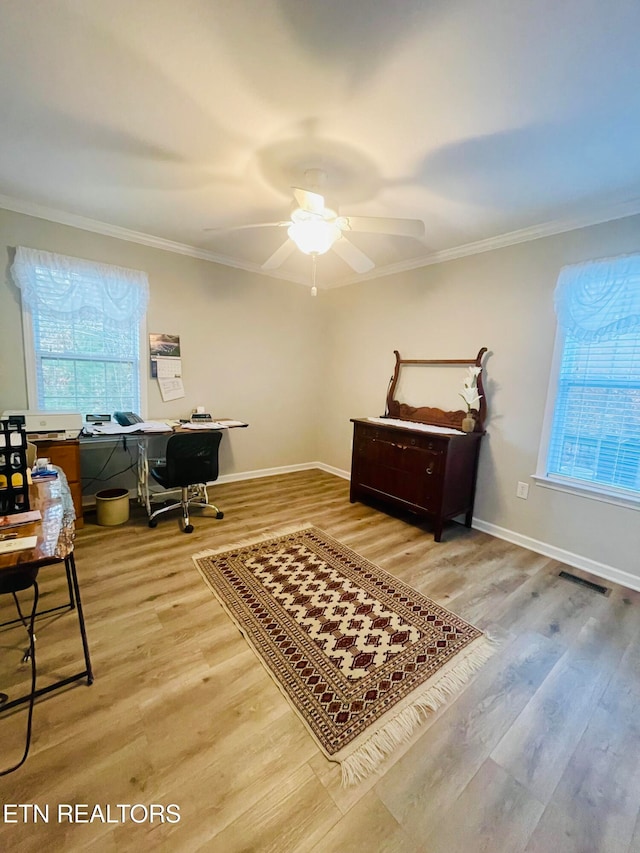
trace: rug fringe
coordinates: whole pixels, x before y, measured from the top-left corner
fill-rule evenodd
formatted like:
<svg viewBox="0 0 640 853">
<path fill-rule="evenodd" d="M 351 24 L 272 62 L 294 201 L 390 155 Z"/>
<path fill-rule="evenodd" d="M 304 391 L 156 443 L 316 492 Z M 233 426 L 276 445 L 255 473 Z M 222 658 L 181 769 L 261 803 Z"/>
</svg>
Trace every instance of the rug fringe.
<svg viewBox="0 0 640 853">
<path fill-rule="evenodd" d="M 496 638 L 484 635 L 467 654 L 463 660 L 456 660 L 456 665 L 420 690 L 409 705 L 399 711 L 396 715 L 362 743 L 349 755 L 341 760 L 342 780 L 343 788 L 355 784 L 375 772 L 389 754 L 402 743 L 408 741 L 428 713 L 437 711 L 453 694 L 457 693 L 494 653 L 499 644 Z"/>
<path fill-rule="evenodd" d="M 309 522 L 305 522 L 273 530 L 268 529 L 256 534 L 252 534 L 245 539 L 233 541 L 212 549 L 207 549 L 191 556 L 194 561 L 199 559 L 218 555 L 227 551 L 231 551 L 258 544 L 273 539 L 310 529 L 315 526 Z"/>
</svg>

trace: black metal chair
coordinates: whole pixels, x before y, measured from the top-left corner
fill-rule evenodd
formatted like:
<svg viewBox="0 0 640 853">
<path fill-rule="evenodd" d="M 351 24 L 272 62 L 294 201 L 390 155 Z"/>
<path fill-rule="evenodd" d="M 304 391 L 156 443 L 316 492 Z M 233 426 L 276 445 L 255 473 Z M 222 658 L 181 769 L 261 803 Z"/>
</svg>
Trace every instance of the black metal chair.
<svg viewBox="0 0 640 853">
<path fill-rule="evenodd" d="M 0 595 L 9 593 L 13 595 L 19 618 L 27 631 L 29 639 L 29 645 L 22 658 L 23 663 L 31 660 L 31 689 L 28 697 L 29 703 L 25 744 L 21 759 L 11 766 L 0 771 L 0 777 L 5 776 L 16 770 L 24 764 L 30 751 L 34 706 L 36 694 L 36 681 L 37 675 L 34 625 L 37 611 L 39 596 L 39 590 L 37 580 L 38 568 L 32 567 L 24 569 L 0 571 Z M 25 590 L 33 586 L 33 602 L 31 614 L 28 620 L 23 615 L 16 592 Z M 0 709 L 6 710 L 22 700 L 15 700 L 10 703 L 8 694 L 0 693 Z"/>
<path fill-rule="evenodd" d="M 35 566 L 21 569 L 11 569 L 0 572 L 0 595 L 12 594 L 19 618 L 2 624 L 0 628 L 18 621 L 22 623 L 28 633 L 29 645 L 23 655 L 22 662 L 26 664 L 31 658 L 34 670 L 33 677 L 32 694 L 35 689 L 35 639 L 34 626 L 39 596 L 39 591 L 37 579 L 39 569 Z M 34 596 L 32 612 L 29 620 L 23 615 L 17 593 L 32 587 L 34 591 Z M 4 693 L 0 693 L 0 708 L 8 702 L 9 697 Z"/>
<path fill-rule="evenodd" d="M 149 470 L 153 478 L 166 489 L 182 488 L 181 499 L 168 506 L 157 509 L 150 515 L 148 523 L 151 528 L 157 527 L 157 516 L 180 507 L 183 515 L 183 532 L 190 533 L 194 530 L 189 518 L 189 508 L 191 504 L 201 507 L 208 507 L 215 511 L 217 520 L 225 516 L 214 504 L 209 503 L 206 484 L 217 480 L 219 471 L 218 451 L 222 435 L 220 430 L 208 432 L 185 432 L 172 435 L 167 442 L 166 453 L 166 464 L 153 467 Z"/>
</svg>

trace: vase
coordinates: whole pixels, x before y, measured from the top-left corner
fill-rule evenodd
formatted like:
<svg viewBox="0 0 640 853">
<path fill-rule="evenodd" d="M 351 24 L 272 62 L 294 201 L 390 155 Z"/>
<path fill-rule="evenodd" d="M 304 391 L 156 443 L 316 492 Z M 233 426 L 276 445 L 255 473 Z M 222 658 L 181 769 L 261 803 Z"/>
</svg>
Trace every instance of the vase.
<svg viewBox="0 0 640 853">
<path fill-rule="evenodd" d="M 464 432 L 470 433 L 474 431 L 476 423 L 475 418 L 473 412 L 469 411 L 462 420 L 461 427 Z"/>
</svg>

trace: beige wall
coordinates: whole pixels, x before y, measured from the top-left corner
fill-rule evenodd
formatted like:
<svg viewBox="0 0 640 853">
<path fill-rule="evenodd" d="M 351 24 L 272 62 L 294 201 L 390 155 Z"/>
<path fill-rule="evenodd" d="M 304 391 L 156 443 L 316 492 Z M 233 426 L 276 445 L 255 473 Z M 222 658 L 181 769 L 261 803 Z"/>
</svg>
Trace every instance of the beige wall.
<svg viewBox="0 0 640 853">
<path fill-rule="evenodd" d="M 393 349 L 405 357 L 430 358 L 473 357 L 481 346 L 488 346 L 485 375 L 490 416 L 481 455 L 476 515 L 479 524 L 528 545 L 575 555 L 577 564 L 600 566 L 640 580 L 640 515 L 635 511 L 538 487 L 529 479 L 535 469 L 555 333 L 552 293 L 562 264 L 640 250 L 640 217 L 634 217 L 326 292 L 313 299 L 307 288 L 0 210 L 0 245 L 5 247 L 5 275 L 0 283 L 0 409 L 26 407 L 19 298 L 8 274 L 11 246 L 24 245 L 148 271 L 150 282 L 149 330 L 181 334 L 186 399 L 163 404 L 153 381 L 149 381 L 149 416 L 178 418 L 200 403 L 211 407 L 214 414 L 242 418 L 252 425 L 225 438 L 221 455 L 222 472 L 233 473 L 318 461 L 345 471 L 350 469 L 351 417 L 383 414 L 387 383 L 394 367 Z M 528 501 L 515 498 L 517 481 L 531 482 Z"/>
<path fill-rule="evenodd" d="M 249 429 L 230 432 L 221 445 L 221 470 L 226 474 L 315 461 L 316 444 L 310 412 L 314 411 L 320 346 L 322 303 L 304 287 L 22 215 L 0 210 L 0 247 L 3 253 L 3 273 L 0 283 L 0 410 L 27 407 L 19 292 L 11 280 L 9 271 L 14 246 L 21 245 L 146 271 L 150 282 L 148 331 L 180 334 L 186 398 L 163 404 L 155 380 L 148 379 L 148 415 L 153 418 L 183 418 L 198 403 L 210 408 L 214 416 L 239 418 L 250 423 Z"/>
<path fill-rule="evenodd" d="M 340 469 L 350 469 L 351 417 L 378 415 L 383 411 L 387 384 L 394 368 L 394 349 L 405 358 L 473 358 L 481 346 L 487 346 L 485 379 L 490 417 L 481 453 L 476 512 L 478 520 L 553 547 L 640 578 L 640 512 L 534 486 L 529 476 L 535 471 L 555 334 L 555 320 L 552 297 L 559 270 L 566 263 L 640 250 L 640 217 L 633 217 L 409 272 L 363 282 L 327 293 L 329 311 L 323 399 L 324 416 L 318 458 Z M 531 483 L 528 501 L 517 498 L 515 493 L 518 480 Z"/>
</svg>

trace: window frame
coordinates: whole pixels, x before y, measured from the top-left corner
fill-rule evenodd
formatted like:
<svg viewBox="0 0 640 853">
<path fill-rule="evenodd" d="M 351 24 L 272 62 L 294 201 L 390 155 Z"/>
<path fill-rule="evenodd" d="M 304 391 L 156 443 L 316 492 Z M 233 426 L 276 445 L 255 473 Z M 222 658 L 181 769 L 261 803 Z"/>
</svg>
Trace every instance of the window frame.
<svg viewBox="0 0 640 853">
<path fill-rule="evenodd" d="M 585 481 L 546 472 L 558 390 L 560 371 L 564 351 L 566 336 L 559 324 L 557 324 L 552 360 L 536 468 L 536 472 L 532 477 L 537 486 L 602 502 L 632 509 L 640 510 L 640 494 L 635 495 L 632 491 L 614 486 Z"/>
<path fill-rule="evenodd" d="M 28 410 L 39 411 L 37 371 L 37 360 L 35 352 L 34 323 L 31 309 L 21 299 L 21 309 L 24 347 L 24 357 L 26 378 Z M 147 419 L 148 403 L 146 368 L 146 353 L 147 327 L 146 311 L 138 326 L 139 344 L 138 350 L 139 368 L 140 405 L 141 411 L 137 413 L 145 420 Z M 83 411 L 81 415 L 87 415 Z"/>
</svg>

